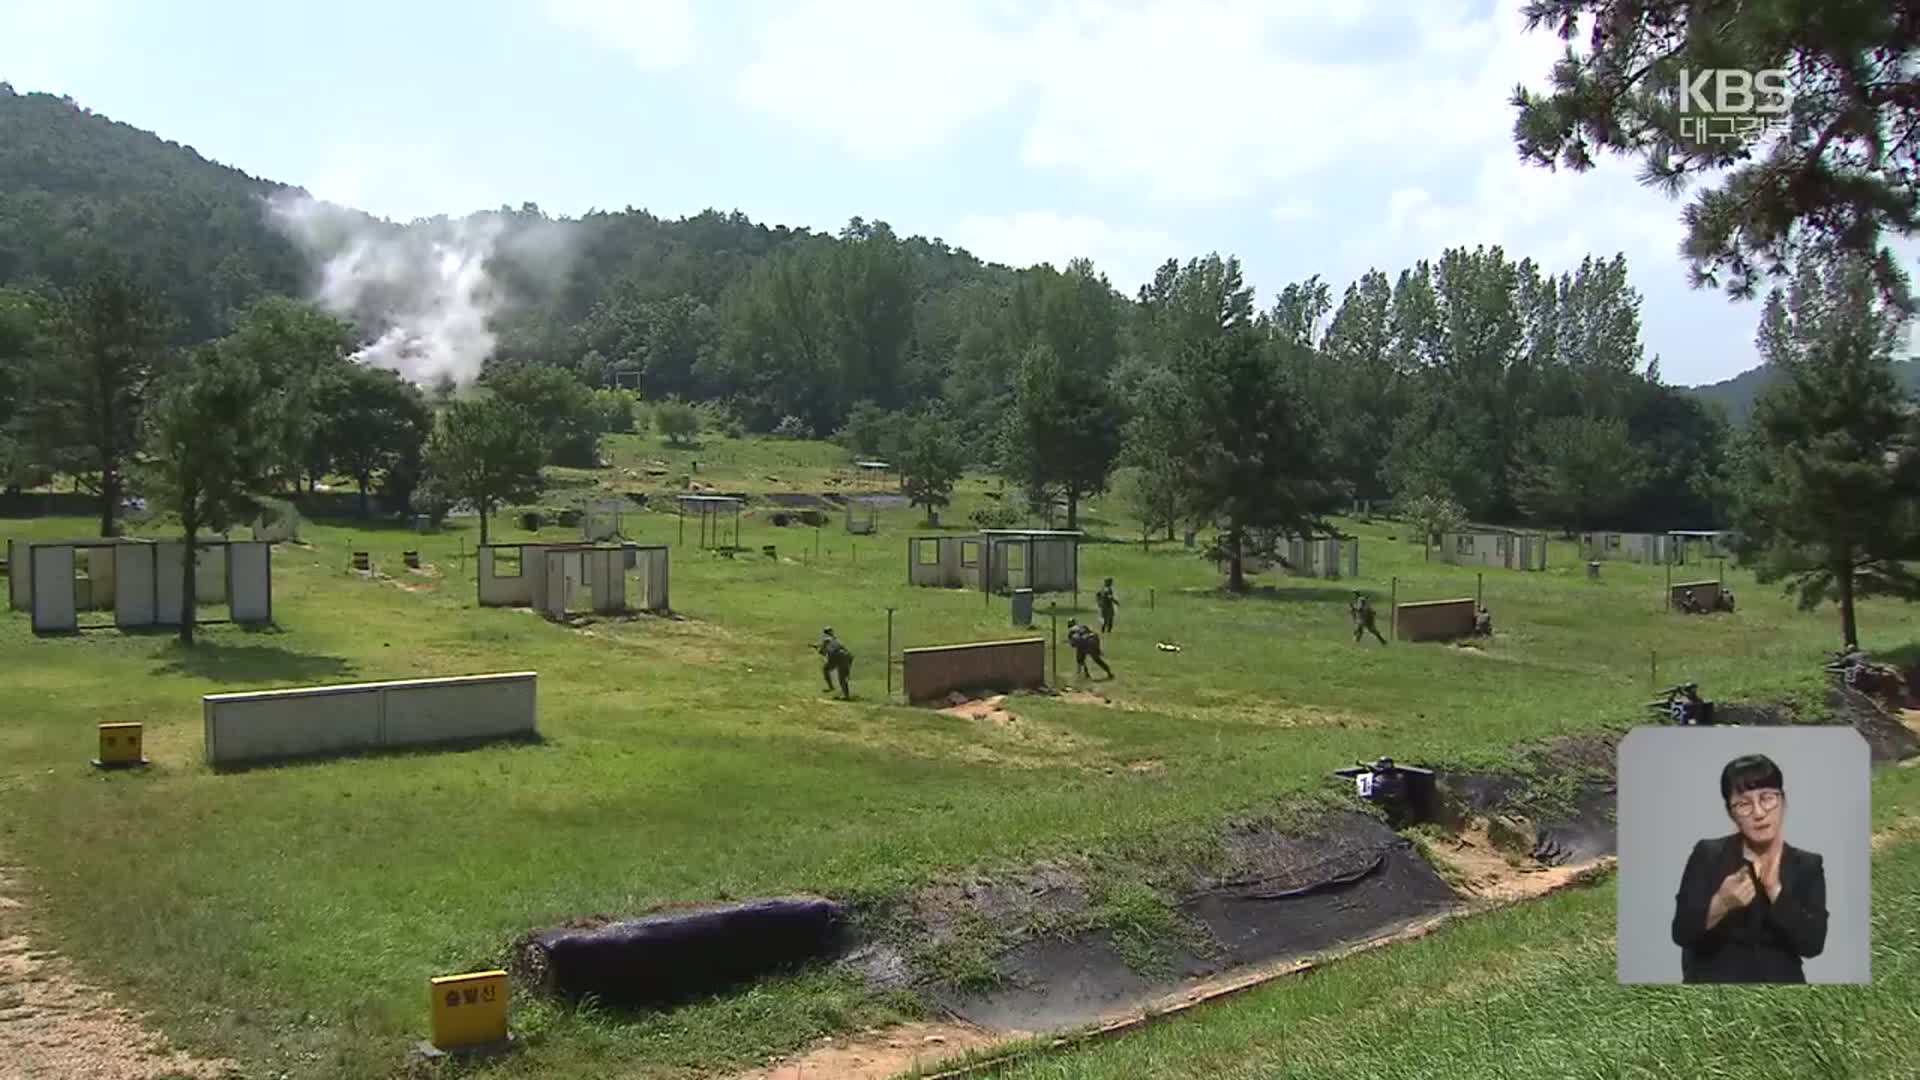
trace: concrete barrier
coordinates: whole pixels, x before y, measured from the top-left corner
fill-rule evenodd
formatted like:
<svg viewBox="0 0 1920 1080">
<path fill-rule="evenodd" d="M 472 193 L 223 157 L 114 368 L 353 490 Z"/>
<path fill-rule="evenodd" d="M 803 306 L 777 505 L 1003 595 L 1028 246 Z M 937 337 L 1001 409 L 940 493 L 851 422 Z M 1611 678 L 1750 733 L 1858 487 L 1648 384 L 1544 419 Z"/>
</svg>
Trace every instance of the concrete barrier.
<svg viewBox="0 0 1920 1080">
<path fill-rule="evenodd" d="M 1033 688 L 1044 685 L 1046 676 L 1046 642 L 1042 637 L 1004 641 L 903 649 L 903 683 L 908 700 L 913 703 L 932 701 L 956 690 Z"/>
<path fill-rule="evenodd" d="M 1421 602 L 1401 603 L 1396 606 L 1394 621 L 1395 639 L 1409 641 L 1442 640 L 1471 636 L 1475 627 L 1476 605 L 1472 598 Z"/>
<path fill-rule="evenodd" d="M 1716 580 L 1675 583 L 1670 587 L 1670 608 L 1674 611 L 1681 611 L 1681 598 L 1689 589 L 1693 592 L 1695 602 L 1705 610 L 1711 611 L 1716 608 L 1720 592 L 1720 583 Z"/>
<path fill-rule="evenodd" d="M 348 753 L 366 749 L 415 746 L 537 734 L 535 672 L 506 673 L 207 695 L 203 697 L 206 759 L 217 766 Z"/>
</svg>

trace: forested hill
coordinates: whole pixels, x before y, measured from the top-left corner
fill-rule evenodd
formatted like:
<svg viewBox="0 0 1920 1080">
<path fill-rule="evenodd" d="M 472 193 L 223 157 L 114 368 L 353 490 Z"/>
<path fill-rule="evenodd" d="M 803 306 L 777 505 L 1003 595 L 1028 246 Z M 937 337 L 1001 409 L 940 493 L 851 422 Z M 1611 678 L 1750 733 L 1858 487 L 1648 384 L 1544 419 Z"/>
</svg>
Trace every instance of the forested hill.
<svg viewBox="0 0 1920 1080">
<path fill-rule="evenodd" d="M 41 281 L 58 286 L 78 281 L 100 265 L 124 266 L 164 297 L 180 322 L 177 332 L 183 340 L 202 340 L 223 330 L 224 313 L 266 293 L 300 293 L 307 280 L 306 260 L 290 240 L 270 227 L 262 211 L 262 198 L 283 186 L 207 160 L 192 149 L 86 110 L 67 99 L 45 94 L 19 94 L 0 82 L 0 285 Z"/>
<path fill-rule="evenodd" d="M 244 174 L 54 96 L 0 94 L 0 287 L 54 294 L 84 282 L 98 265 L 124 269 L 167 302 L 183 344 L 227 334 L 238 311 L 264 295 L 312 296 L 318 253 L 392 244 L 412 259 L 486 235 L 486 334 L 462 339 L 498 373 L 532 365 L 568 371 L 589 387 L 636 387 L 645 398 L 707 400 L 747 430 L 804 436 L 848 435 L 849 444 L 892 455 L 908 432 L 946 431 L 971 459 L 1019 480 L 1032 495 L 1065 491 L 1065 502 L 1103 489 L 1123 447 L 1138 466 L 1187 454 L 1234 423 L 1255 443 L 1292 424 L 1322 481 L 1355 498 L 1432 496 L 1478 519 L 1703 528 L 1719 518 L 1724 433 L 1690 393 L 1662 385 L 1640 342 L 1639 302 L 1623 258 L 1600 255 L 1560 274 L 1498 247 L 1453 248 L 1402 268 L 1376 269 L 1341 287 L 1316 276 L 1258 298 L 1232 255 L 1171 251 L 1150 283 L 1126 297 L 1090 262 L 1011 270 L 934 239 L 898 236 L 884 223 L 854 219 L 832 235 L 755 223 L 741 213 L 710 211 L 672 222 L 635 208 L 555 220 L 534 205 L 393 226 L 338 207 L 321 212 L 329 239 L 305 251 L 273 225 L 264 198 L 297 190 Z M 407 284 L 378 279 L 341 304 L 362 344 L 401 326 Z M 1251 382 L 1233 395 L 1181 380 L 1210 363 Z M 425 338 L 449 329 L 443 305 L 427 305 Z M 1162 415 L 1173 399 L 1200 412 Z M 10 409 L 0 385 L 0 424 Z"/>
<path fill-rule="evenodd" d="M 1768 365 L 1762 365 L 1720 382 L 1690 388 L 1691 393 L 1703 400 L 1715 402 L 1724 408 L 1731 423 L 1737 426 L 1744 425 L 1751 415 L 1755 401 L 1773 380 L 1773 371 Z M 1893 361 L 1894 374 L 1901 386 L 1910 393 L 1920 392 L 1920 360 L 1907 359 Z"/>
</svg>

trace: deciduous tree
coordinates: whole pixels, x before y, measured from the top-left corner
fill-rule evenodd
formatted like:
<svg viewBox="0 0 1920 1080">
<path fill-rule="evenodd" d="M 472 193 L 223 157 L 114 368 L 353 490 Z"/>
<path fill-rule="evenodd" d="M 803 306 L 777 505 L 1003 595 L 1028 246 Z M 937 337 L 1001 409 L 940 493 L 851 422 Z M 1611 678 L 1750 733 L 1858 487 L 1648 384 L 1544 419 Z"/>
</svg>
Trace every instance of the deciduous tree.
<svg viewBox="0 0 1920 1080">
<path fill-rule="evenodd" d="M 434 492 L 471 503 L 480 517 L 480 544 L 488 543 L 490 514 L 500 505 L 534 497 L 540 489 L 546 446 L 532 419 L 518 407 L 500 398 L 456 402 L 441 414 L 425 453 L 425 468 Z"/>
<path fill-rule="evenodd" d="M 268 414 L 259 408 L 263 379 L 246 354 L 224 342 L 195 349 L 186 364 L 163 379 L 147 414 L 148 488 L 160 506 L 178 517 L 184 542 L 182 596 L 189 598 L 182 608 L 179 640 L 188 647 L 194 643 L 197 539 L 201 532 L 223 533 L 252 514 L 267 483 L 266 471 L 276 436 Z"/>
</svg>

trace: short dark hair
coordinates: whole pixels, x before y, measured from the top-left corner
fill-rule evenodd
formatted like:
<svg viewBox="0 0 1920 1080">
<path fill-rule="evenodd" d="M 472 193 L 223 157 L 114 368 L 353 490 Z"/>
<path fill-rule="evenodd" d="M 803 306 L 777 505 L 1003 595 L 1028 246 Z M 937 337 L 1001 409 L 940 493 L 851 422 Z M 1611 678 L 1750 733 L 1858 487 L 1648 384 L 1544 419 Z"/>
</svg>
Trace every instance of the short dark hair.
<svg viewBox="0 0 1920 1080">
<path fill-rule="evenodd" d="M 1722 770 L 1720 784 L 1723 802 L 1730 802 L 1735 795 L 1757 789 L 1772 789 L 1784 792 L 1784 779 L 1781 770 L 1773 760 L 1763 754 L 1749 754 L 1732 759 Z"/>
</svg>

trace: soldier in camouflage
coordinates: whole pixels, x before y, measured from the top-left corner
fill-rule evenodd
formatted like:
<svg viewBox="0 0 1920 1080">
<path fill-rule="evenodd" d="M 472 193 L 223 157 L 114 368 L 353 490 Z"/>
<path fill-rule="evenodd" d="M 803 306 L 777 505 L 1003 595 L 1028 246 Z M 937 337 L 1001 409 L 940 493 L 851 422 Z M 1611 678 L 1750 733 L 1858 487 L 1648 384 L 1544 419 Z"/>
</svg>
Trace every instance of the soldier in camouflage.
<svg viewBox="0 0 1920 1080">
<path fill-rule="evenodd" d="M 850 700 L 849 676 L 854 656 L 836 637 L 831 626 L 822 630 L 822 638 L 815 650 L 823 657 L 822 675 L 826 682 L 826 690 L 830 693 L 834 688 L 834 678 L 837 674 L 843 699 Z"/>
</svg>

